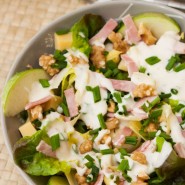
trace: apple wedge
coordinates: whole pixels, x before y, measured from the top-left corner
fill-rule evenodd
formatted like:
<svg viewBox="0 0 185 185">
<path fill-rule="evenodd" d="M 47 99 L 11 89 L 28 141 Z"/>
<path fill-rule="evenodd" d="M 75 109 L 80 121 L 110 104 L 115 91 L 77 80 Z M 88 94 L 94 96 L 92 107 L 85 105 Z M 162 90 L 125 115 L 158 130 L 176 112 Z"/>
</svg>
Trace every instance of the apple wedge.
<svg viewBox="0 0 185 185">
<path fill-rule="evenodd" d="M 40 79 L 49 79 L 49 77 L 46 72 L 42 69 L 30 69 L 16 74 L 9 80 L 4 89 L 2 95 L 2 103 L 3 109 L 5 116 L 14 116 L 20 112 L 23 111 L 25 106 L 28 102 L 29 97 L 29 92 L 34 82 L 39 80 Z"/>
</svg>

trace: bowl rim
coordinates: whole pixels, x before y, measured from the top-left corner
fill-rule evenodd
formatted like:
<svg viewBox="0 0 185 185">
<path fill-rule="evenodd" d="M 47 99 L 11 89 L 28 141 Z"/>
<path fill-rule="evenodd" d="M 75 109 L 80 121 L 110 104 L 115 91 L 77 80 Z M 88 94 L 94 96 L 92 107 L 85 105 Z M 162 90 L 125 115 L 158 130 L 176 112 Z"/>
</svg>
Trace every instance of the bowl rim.
<svg viewBox="0 0 185 185">
<path fill-rule="evenodd" d="M 24 54 L 37 39 L 49 28 L 58 23 L 64 20 L 74 16 L 74 15 L 79 13 L 85 10 L 90 10 L 99 6 L 104 6 L 114 4 L 127 4 L 146 5 L 154 7 L 159 7 L 162 9 L 166 9 L 175 14 L 178 16 L 181 16 L 185 18 L 185 13 L 179 10 L 165 5 L 157 4 L 158 3 L 151 4 L 151 2 L 145 1 L 129 0 L 125 1 L 119 0 L 109 0 L 105 2 L 96 2 L 92 4 L 85 5 L 67 13 L 55 19 L 45 26 L 38 31 L 36 33 L 25 45 L 15 59 L 9 71 L 4 84 L 3 89 L 1 93 L 1 97 L 2 97 L 2 93 L 6 84 L 10 78 L 14 75 L 16 67 L 19 63 Z M 15 164 L 12 151 L 11 146 L 8 135 L 8 131 L 6 127 L 5 116 L 3 112 L 2 102 L 2 98 L 0 101 L 0 119 L 4 141 L 5 144 L 9 155 L 19 172 L 19 173 L 24 179 L 27 183 L 31 185 L 35 185 L 30 176 L 27 174 L 19 167 Z"/>
</svg>

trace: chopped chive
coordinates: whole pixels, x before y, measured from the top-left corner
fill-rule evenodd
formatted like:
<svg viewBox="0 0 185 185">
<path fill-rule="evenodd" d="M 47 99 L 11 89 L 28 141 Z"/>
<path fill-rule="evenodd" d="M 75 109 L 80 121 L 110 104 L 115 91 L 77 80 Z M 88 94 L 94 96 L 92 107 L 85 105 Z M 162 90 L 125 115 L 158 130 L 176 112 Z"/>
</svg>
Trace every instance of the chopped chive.
<svg viewBox="0 0 185 185">
<path fill-rule="evenodd" d="M 51 142 L 52 150 L 54 151 L 58 148 L 60 147 L 60 138 L 59 134 L 54 134 L 56 135 L 51 136 L 50 140 Z"/>
<path fill-rule="evenodd" d="M 141 106 L 142 108 L 145 112 L 149 112 L 156 104 L 160 102 L 160 98 L 159 97 L 155 98 L 152 102 L 147 102 L 148 105 L 145 104 L 147 103 L 145 103 Z"/>
<path fill-rule="evenodd" d="M 184 109 L 185 105 L 180 103 L 181 104 L 179 104 L 173 108 L 172 107 L 173 111 L 174 112 L 179 112 L 183 107 Z"/>
<path fill-rule="evenodd" d="M 65 116 L 69 117 L 69 112 L 68 108 L 65 103 L 62 102 L 60 105 L 62 108 Z"/>
<path fill-rule="evenodd" d="M 93 164 L 94 163 L 90 161 L 86 163 L 85 164 L 87 168 L 92 168 Z"/>
<path fill-rule="evenodd" d="M 115 79 L 120 80 L 127 80 L 128 78 L 128 72 L 120 72 L 116 75 Z"/>
<path fill-rule="evenodd" d="M 175 95 L 178 94 L 178 90 L 176 89 L 171 89 L 171 93 Z"/>
<path fill-rule="evenodd" d="M 93 88 L 90 86 L 86 86 L 86 90 L 88 91 L 92 91 Z"/>
<path fill-rule="evenodd" d="M 156 140 L 157 150 L 159 152 L 161 152 L 165 139 L 162 137 L 157 136 Z"/>
<path fill-rule="evenodd" d="M 121 71 L 117 68 L 115 68 L 113 71 L 113 76 L 115 76 Z"/>
<path fill-rule="evenodd" d="M 106 68 L 113 70 L 113 69 L 117 68 L 118 63 L 117 65 L 114 61 L 110 60 L 106 62 Z"/>
<path fill-rule="evenodd" d="M 124 156 L 128 155 L 127 151 L 123 148 L 120 148 L 119 151 L 121 154 L 122 159 Z"/>
<path fill-rule="evenodd" d="M 129 171 L 130 166 L 129 168 L 129 163 L 127 159 L 123 159 L 119 165 L 118 166 L 118 170 L 122 171 L 123 172 L 127 171 L 128 169 Z"/>
<path fill-rule="evenodd" d="M 161 61 L 157 56 L 154 56 L 150 57 L 144 60 L 150 65 L 153 65 Z"/>
<path fill-rule="evenodd" d="M 107 78 L 111 77 L 112 73 L 113 73 L 112 70 L 108 69 L 104 74 L 105 77 Z"/>
<path fill-rule="evenodd" d="M 144 73 L 146 72 L 146 68 L 142 66 L 140 66 L 139 71 L 139 72 Z"/>
<path fill-rule="evenodd" d="M 166 93 L 161 93 L 159 96 L 161 100 L 166 99 L 167 97 L 167 99 L 171 97 L 171 93 L 164 94 Z"/>
<path fill-rule="evenodd" d="M 92 167 L 91 173 L 93 176 L 92 182 L 96 182 L 97 179 L 99 174 L 99 168 L 94 165 Z"/>
<path fill-rule="evenodd" d="M 119 92 L 115 92 L 113 95 L 115 98 L 117 102 L 118 103 L 122 103 L 122 101 L 121 94 Z"/>
<path fill-rule="evenodd" d="M 86 86 L 86 90 L 89 91 L 91 91 L 93 93 L 94 101 L 95 103 L 101 100 L 101 97 L 100 90 L 99 86 L 97 86 L 93 88 L 90 86 Z"/>
<path fill-rule="evenodd" d="M 150 115 L 149 116 L 150 119 L 157 119 L 161 116 L 162 112 L 162 109 L 158 109 L 153 111 L 152 111 Z"/>
<path fill-rule="evenodd" d="M 93 93 L 94 101 L 95 103 L 101 100 L 101 97 L 100 90 L 99 86 L 95 86 L 97 87 L 94 87 L 92 91 Z"/>
<path fill-rule="evenodd" d="M 46 79 L 39 79 L 39 81 L 43 88 L 46 88 L 50 86 L 49 81 Z"/>
<path fill-rule="evenodd" d="M 126 144 L 135 145 L 137 144 L 137 137 L 135 136 L 126 136 L 125 138 L 125 142 Z"/>
<path fill-rule="evenodd" d="M 107 51 L 105 51 L 103 52 L 104 56 L 106 56 L 110 53 Z"/>
<path fill-rule="evenodd" d="M 89 154 L 84 157 L 90 162 L 93 162 L 94 160 Z"/>
<path fill-rule="evenodd" d="M 174 68 L 175 73 L 176 72 L 179 72 L 185 69 L 185 63 L 183 63 L 178 65 Z"/>
<path fill-rule="evenodd" d="M 128 115 L 128 112 L 125 105 L 121 106 L 123 107 L 123 113 L 125 116 Z"/>
<path fill-rule="evenodd" d="M 97 134 L 99 132 L 100 128 L 99 128 L 89 131 L 89 134 L 92 135 Z"/>
<path fill-rule="evenodd" d="M 174 66 L 177 61 L 177 57 L 173 56 L 169 59 L 167 66 L 166 65 L 166 70 L 170 71 Z"/>
<path fill-rule="evenodd" d="M 112 149 L 103 149 L 105 150 L 100 150 L 101 154 L 105 155 L 110 154 L 114 154 L 114 150 Z"/>
<path fill-rule="evenodd" d="M 106 125 L 104 121 L 104 118 L 101 112 L 99 115 L 98 113 L 98 118 L 101 128 L 104 129 L 106 128 Z"/>
<path fill-rule="evenodd" d="M 181 113 L 182 120 L 185 120 L 185 108 Z"/>
</svg>

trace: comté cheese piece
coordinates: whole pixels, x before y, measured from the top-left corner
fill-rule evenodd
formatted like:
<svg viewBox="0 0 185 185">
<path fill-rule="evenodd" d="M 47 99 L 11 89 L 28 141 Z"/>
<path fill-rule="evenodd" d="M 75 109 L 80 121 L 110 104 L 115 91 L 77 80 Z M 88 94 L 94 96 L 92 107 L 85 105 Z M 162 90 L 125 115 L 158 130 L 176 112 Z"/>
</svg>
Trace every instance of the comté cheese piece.
<svg viewBox="0 0 185 185">
<path fill-rule="evenodd" d="M 22 136 L 24 137 L 27 136 L 32 136 L 35 132 L 36 134 L 36 129 L 34 127 L 31 123 L 32 122 L 26 122 L 25 124 L 20 127 L 19 126 L 19 131 L 20 131 Z"/>
</svg>

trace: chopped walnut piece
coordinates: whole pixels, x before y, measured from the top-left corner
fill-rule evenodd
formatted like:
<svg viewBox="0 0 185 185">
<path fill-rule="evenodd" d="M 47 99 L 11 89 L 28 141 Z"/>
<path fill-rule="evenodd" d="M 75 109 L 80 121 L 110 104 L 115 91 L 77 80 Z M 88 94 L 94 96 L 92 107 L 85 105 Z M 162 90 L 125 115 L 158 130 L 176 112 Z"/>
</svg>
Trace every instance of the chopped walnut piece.
<svg viewBox="0 0 185 185">
<path fill-rule="evenodd" d="M 141 172 L 139 172 L 138 175 L 138 180 L 139 178 L 142 182 L 142 180 L 147 180 L 151 178 L 143 171 Z"/>
<path fill-rule="evenodd" d="M 100 142 L 102 144 L 108 144 L 106 145 L 111 146 L 112 142 L 111 144 L 111 138 L 109 134 L 105 135 L 104 135 Z"/>
<path fill-rule="evenodd" d="M 149 30 L 142 22 L 139 26 L 138 32 L 144 42 L 148 45 L 152 45 L 156 43 L 157 39 L 158 38 L 154 37 L 150 30 Z"/>
<path fill-rule="evenodd" d="M 77 180 L 78 185 L 88 185 L 88 183 L 86 181 L 86 177 L 84 176 L 80 176 L 77 172 L 75 175 L 76 182 Z"/>
<path fill-rule="evenodd" d="M 108 37 L 109 40 L 113 43 L 113 47 L 114 49 L 122 52 L 122 53 L 126 53 L 126 52 L 129 48 L 128 43 L 121 39 L 123 39 L 123 38 L 121 33 L 119 33 L 111 32 Z"/>
<path fill-rule="evenodd" d="M 141 84 L 137 86 L 136 87 L 133 92 L 133 96 L 136 97 L 142 98 L 150 96 L 152 96 L 156 95 L 156 91 L 154 87 L 150 85 L 145 84 Z"/>
<path fill-rule="evenodd" d="M 149 124 L 145 129 L 145 131 L 150 132 L 156 132 L 157 130 L 157 125 L 153 123 L 149 123 Z"/>
<path fill-rule="evenodd" d="M 108 118 L 105 123 L 107 127 L 107 129 L 111 130 L 117 128 L 119 123 L 119 120 L 116 118 Z"/>
<path fill-rule="evenodd" d="M 108 112 L 113 112 L 111 113 L 115 112 L 115 110 L 116 106 L 114 101 L 110 100 L 108 103 L 108 110 L 107 108 Z"/>
<path fill-rule="evenodd" d="M 91 140 L 87 140 L 85 141 L 80 145 L 79 150 L 81 154 L 83 154 L 91 151 L 93 147 L 93 142 Z"/>
<path fill-rule="evenodd" d="M 42 119 L 43 118 L 42 111 L 43 113 L 43 109 L 41 105 L 38 105 L 34 107 L 35 108 L 30 109 L 30 121 L 33 121 L 37 119 Z"/>
<path fill-rule="evenodd" d="M 53 76 L 59 72 L 59 69 L 55 68 L 53 68 L 51 67 L 53 63 L 54 64 L 55 63 L 55 59 L 54 59 L 53 55 L 42 55 L 39 59 L 39 65 L 51 76 Z"/>
<path fill-rule="evenodd" d="M 104 51 L 105 51 L 103 47 L 93 45 L 92 47 L 91 56 L 90 54 L 90 59 L 95 67 L 98 68 L 105 68 L 105 63 L 106 57 L 105 59 Z"/>
<path fill-rule="evenodd" d="M 87 62 L 82 58 L 77 57 L 73 55 L 71 55 L 70 62 L 72 65 L 81 64 L 86 64 Z"/>
<path fill-rule="evenodd" d="M 131 157 L 132 159 L 142 164 L 147 164 L 147 162 L 145 154 L 144 154 L 141 152 L 136 151 L 134 152 L 133 153 Z"/>
</svg>

